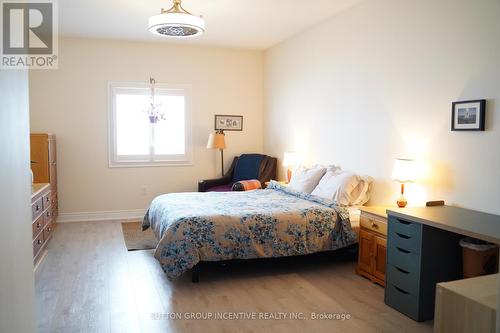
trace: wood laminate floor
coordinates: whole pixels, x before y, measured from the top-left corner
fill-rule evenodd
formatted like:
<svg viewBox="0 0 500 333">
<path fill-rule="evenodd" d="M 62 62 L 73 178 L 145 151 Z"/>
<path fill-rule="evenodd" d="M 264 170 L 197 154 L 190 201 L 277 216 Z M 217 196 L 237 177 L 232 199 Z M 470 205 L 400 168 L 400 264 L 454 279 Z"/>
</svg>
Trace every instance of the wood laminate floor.
<svg viewBox="0 0 500 333">
<path fill-rule="evenodd" d="M 90 333 L 97 332 L 137 333 L 142 332 L 368 332 L 432 332 L 432 322 L 417 323 L 385 305 L 383 301 L 383 289 L 354 273 L 355 265 L 352 253 L 348 251 L 311 257 L 264 261 L 255 261 L 211 266 L 201 272 L 199 284 L 191 284 L 189 273 L 172 282 L 167 280 L 151 251 L 126 252 L 119 222 L 93 222 L 83 223 L 59 224 L 48 247 L 48 254 L 36 272 L 37 320 L 38 332 Z M 265 319 L 214 320 L 210 319 L 189 320 L 185 318 L 210 315 L 237 316 L 269 316 Z M 314 314 L 349 314 L 350 320 L 313 319 Z M 295 319 L 272 319 L 293 314 Z"/>
</svg>

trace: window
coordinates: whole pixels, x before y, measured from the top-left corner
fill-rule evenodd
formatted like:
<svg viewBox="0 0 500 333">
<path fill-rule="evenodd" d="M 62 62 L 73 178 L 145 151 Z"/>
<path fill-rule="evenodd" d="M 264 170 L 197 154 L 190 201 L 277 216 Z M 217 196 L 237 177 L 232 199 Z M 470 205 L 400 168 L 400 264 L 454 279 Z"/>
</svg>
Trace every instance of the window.
<svg viewBox="0 0 500 333">
<path fill-rule="evenodd" d="M 191 163 L 190 120 L 190 89 L 186 87 L 155 84 L 155 104 L 160 105 L 160 109 L 164 112 L 164 118 L 154 124 L 150 122 L 147 112 L 150 103 L 151 89 L 148 84 L 132 83 L 109 83 L 109 167 L 152 166 L 186 165 Z"/>
</svg>

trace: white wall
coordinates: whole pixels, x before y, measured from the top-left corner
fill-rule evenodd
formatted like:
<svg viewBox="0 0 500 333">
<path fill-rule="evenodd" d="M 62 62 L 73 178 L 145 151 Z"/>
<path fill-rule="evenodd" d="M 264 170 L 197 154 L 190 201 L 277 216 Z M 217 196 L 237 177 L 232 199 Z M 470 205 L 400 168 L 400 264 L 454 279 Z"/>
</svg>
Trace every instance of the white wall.
<svg viewBox="0 0 500 333">
<path fill-rule="evenodd" d="M 398 185 L 390 180 L 393 162 L 395 157 L 413 157 L 423 161 L 427 169 L 422 180 L 409 188 L 410 203 L 421 204 L 428 199 L 445 199 L 448 203 L 500 214 L 498 202 L 500 195 L 500 39 L 500 0 L 469 0 L 379 0 L 364 2 L 301 34 L 269 50 L 266 54 L 266 75 L 265 152 L 282 157 L 284 151 L 296 150 L 303 154 L 305 162 L 333 162 L 349 169 L 375 177 L 376 181 L 372 204 L 393 204 L 397 195 Z M 456 100 L 488 99 L 486 132 L 450 132 L 451 103 Z"/>
<path fill-rule="evenodd" d="M 0 71 L 0 182 L 1 186 L 0 197 L 0 214 L 1 218 L 0 249 L 0 332 L 19 333 L 28 333 L 34 331 L 34 286 L 31 219 L 31 184 L 29 151 L 28 86 L 28 73 L 24 71 L 10 71 Z"/>
<path fill-rule="evenodd" d="M 214 150 L 207 150 L 206 145 L 209 133 L 213 130 L 215 114 L 235 114 L 244 116 L 244 132 L 227 132 L 226 140 L 229 148 L 225 151 L 225 160 L 228 167 L 234 155 L 249 152 L 263 152 L 262 118 L 263 112 L 263 52 L 154 43 L 136 43 L 119 41 L 80 39 L 64 39 L 60 41 L 59 69 L 51 71 L 30 71 L 31 127 L 32 132 L 49 132 L 57 135 L 60 209 L 63 217 L 69 213 L 146 209 L 153 197 L 167 192 L 190 191 L 197 190 L 197 180 L 205 178 L 211 178 L 220 174 L 220 154 Z M 108 168 L 108 118 L 107 81 L 130 82 L 148 82 L 151 75 L 158 83 L 185 84 L 192 86 L 193 100 L 192 118 L 193 144 L 193 165 L 188 167 L 124 168 Z M 143 195 L 142 187 L 147 188 L 147 193 Z"/>
</svg>

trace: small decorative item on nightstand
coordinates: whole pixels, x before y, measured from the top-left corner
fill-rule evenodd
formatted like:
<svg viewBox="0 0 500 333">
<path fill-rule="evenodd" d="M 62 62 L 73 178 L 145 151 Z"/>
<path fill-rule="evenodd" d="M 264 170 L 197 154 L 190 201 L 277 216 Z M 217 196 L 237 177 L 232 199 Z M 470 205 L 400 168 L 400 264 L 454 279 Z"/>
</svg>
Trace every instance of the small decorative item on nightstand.
<svg viewBox="0 0 500 333">
<path fill-rule="evenodd" d="M 386 249 L 387 245 L 387 216 L 386 211 L 387 207 L 361 207 L 359 238 L 359 253 L 356 273 L 367 278 L 381 286 L 385 286 Z"/>
</svg>

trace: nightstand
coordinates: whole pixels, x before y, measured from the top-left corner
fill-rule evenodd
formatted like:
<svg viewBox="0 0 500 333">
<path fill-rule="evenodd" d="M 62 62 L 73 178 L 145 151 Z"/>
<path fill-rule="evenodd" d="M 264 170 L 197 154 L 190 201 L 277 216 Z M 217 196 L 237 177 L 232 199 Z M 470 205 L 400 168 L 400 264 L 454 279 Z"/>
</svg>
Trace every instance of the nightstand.
<svg viewBox="0 0 500 333">
<path fill-rule="evenodd" d="M 386 256 L 387 240 L 387 218 L 386 209 L 390 207 L 361 207 L 359 238 L 359 253 L 356 273 L 382 286 L 385 286 Z"/>
</svg>

